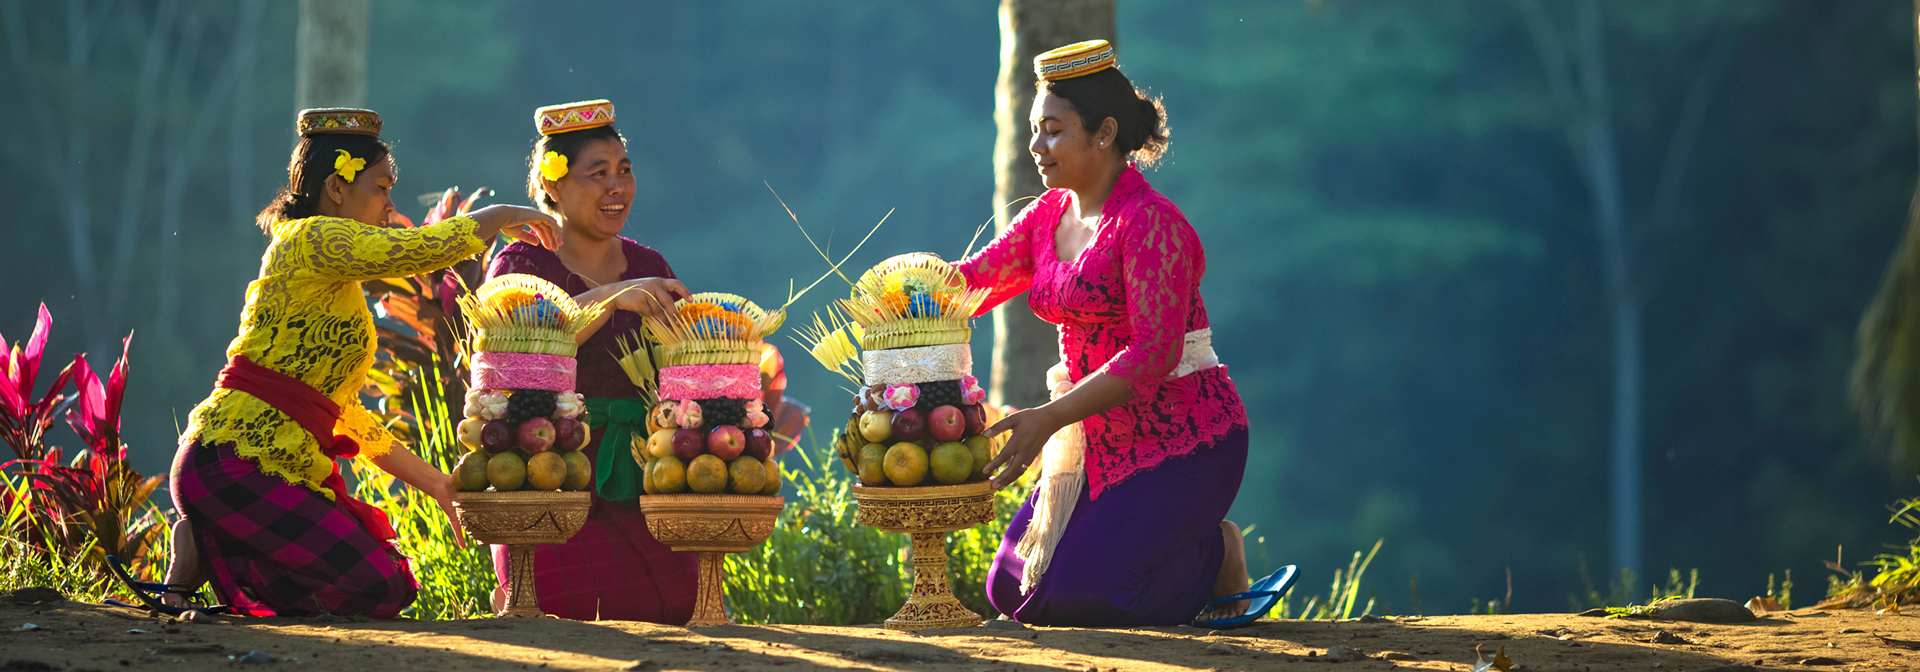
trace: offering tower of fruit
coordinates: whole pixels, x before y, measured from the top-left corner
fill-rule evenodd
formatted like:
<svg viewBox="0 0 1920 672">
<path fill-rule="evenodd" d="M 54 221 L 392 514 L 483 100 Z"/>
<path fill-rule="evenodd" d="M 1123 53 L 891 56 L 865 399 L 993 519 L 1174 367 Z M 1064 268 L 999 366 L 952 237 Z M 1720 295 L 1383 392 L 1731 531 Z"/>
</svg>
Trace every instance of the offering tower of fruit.
<svg viewBox="0 0 1920 672">
<path fill-rule="evenodd" d="M 969 289 L 961 273 L 935 255 L 918 253 L 892 257 L 863 274 L 853 287 L 852 296 L 828 311 L 828 322 L 817 317 L 806 337 L 813 342 L 809 352 L 824 365 L 861 386 L 845 429 L 836 432 L 834 447 L 843 464 L 868 487 L 948 485 L 986 480 L 983 469 L 992 456 L 993 444 L 984 434 L 987 416 L 982 404 L 987 394 L 971 374 L 970 319 L 988 293 L 982 289 Z"/>
<path fill-rule="evenodd" d="M 607 308 L 603 305 L 581 306 L 556 285 L 531 275 L 511 274 L 494 278 L 458 301 L 473 325 L 469 349 L 472 378 L 457 431 L 461 442 L 471 450 L 456 464 L 454 477 L 462 492 L 567 491 L 584 491 L 593 480 L 593 468 L 580 449 L 588 439 L 583 397 L 575 391 L 575 334 Z"/>
<path fill-rule="evenodd" d="M 667 320 L 646 319 L 647 339 L 653 343 L 651 363 L 658 363 L 657 376 L 649 376 L 650 362 L 637 343 L 622 345 L 628 349 L 620 361 L 636 384 L 655 390 L 657 401 L 647 418 L 649 434 L 634 440 L 633 456 L 643 467 L 642 487 L 647 495 L 687 493 L 710 494 L 776 495 L 781 487 L 780 473 L 772 455 L 774 443 L 761 395 L 759 362 L 766 349 L 763 339 L 782 325 L 785 310 L 768 313 L 750 301 L 729 293 L 700 293 L 678 302 Z"/>
</svg>

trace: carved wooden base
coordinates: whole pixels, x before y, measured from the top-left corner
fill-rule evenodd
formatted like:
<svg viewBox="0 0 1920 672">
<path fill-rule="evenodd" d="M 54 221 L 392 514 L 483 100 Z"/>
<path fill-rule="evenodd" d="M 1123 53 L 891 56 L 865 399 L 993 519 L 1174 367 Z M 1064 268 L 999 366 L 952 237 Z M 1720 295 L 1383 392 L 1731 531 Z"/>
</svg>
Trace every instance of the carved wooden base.
<svg viewBox="0 0 1920 672">
<path fill-rule="evenodd" d="M 675 551 L 699 553 L 699 572 L 695 608 L 687 627 L 698 627 L 733 624 L 724 604 L 724 560 L 727 553 L 748 551 L 768 539 L 785 500 L 776 496 L 674 494 L 641 496 L 639 503 L 650 531 L 658 541 Z"/>
<path fill-rule="evenodd" d="M 913 587 L 908 601 L 895 615 L 884 622 L 884 627 L 897 630 L 917 630 L 935 628 L 971 627 L 981 625 L 983 618 L 968 609 L 952 596 L 947 572 L 948 562 L 944 532 L 919 532 L 912 534 L 912 561 L 915 572 Z"/>
<path fill-rule="evenodd" d="M 698 627 L 734 624 L 724 606 L 724 560 L 726 553 L 722 552 L 704 551 L 699 553 L 698 589 L 695 606 L 691 620 L 687 623 L 687 627 Z"/>
<path fill-rule="evenodd" d="M 883 624 L 887 629 L 908 630 L 979 626 L 983 620 L 952 596 L 947 573 L 948 558 L 945 542 L 945 532 L 969 528 L 991 519 L 993 512 L 993 492 L 989 483 L 983 481 L 957 485 L 914 487 L 879 487 L 853 486 L 852 493 L 859 505 L 857 522 L 885 531 L 912 534 L 912 560 L 915 572 L 912 591 L 905 605 Z"/>
<path fill-rule="evenodd" d="M 532 492 L 462 492 L 454 501 L 462 525 L 470 538 L 483 542 L 508 546 L 511 564 L 506 599 L 498 617 L 540 617 L 546 614 L 539 609 L 534 581 L 534 552 L 538 544 L 564 543 L 583 526 L 591 503 L 591 495 L 585 492 Z"/>
<path fill-rule="evenodd" d="M 509 580 L 506 592 L 506 597 L 502 610 L 497 613 L 495 617 L 540 617 L 546 614 L 538 608 L 537 594 L 534 579 L 534 552 L 538 545 L 526 544 L 513 544 L 508 546 L 511 560 Z"/>
</svg>

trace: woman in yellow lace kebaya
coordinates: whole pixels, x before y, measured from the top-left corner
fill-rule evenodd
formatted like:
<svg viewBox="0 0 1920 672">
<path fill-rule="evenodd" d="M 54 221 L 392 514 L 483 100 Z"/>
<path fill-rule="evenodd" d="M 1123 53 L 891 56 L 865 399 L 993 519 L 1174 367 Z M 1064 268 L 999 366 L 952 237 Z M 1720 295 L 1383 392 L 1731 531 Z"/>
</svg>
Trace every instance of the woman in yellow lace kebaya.
<svg viewBox="0 0 1920 672">
<path fill-rule="evenodd" d="M 407 276 L 442 268 L 483 251 L 497 234 L 551 247 L 559 245 L 553 219 L 531 208 L 496 205 L 420 228 L 388 228 L 395 175 L 377 115 L 364 109 L 303 110 L 296 120 L 301 139 L 293 153 L 287 186 L 257 219 L 270 239 L 258 278 L 248 286 L 240 327 L 213 393 L 193 410 L 173 464 L 170 489 L 181 518 L 173 529 L 173 560 L 162 600 L 178 608 L 181 595 L 208 581 L 233 612 L 245 615 L 355 614 L 389 619 L 413 602 L 418 588 L 406 560 L 391 546 L 393 531 L 379 511 L 347 495 L 334 458 L 359 456 L 436 500 L 452 519 L 453 480 L 401 445 L 357 399 L 377 347 L 374 326 L 359 283 L 364 280 Z"/>
</svg>

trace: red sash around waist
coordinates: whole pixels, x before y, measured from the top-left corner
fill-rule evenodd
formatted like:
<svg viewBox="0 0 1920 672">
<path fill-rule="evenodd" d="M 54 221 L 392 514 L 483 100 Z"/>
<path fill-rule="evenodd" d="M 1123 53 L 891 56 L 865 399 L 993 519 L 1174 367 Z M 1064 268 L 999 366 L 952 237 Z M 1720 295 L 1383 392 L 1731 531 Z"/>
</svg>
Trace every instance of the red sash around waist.
<svg viewBox="0 0 1920 672">
<path fill-rule="evenodd" d="M 339 405 L 305 382 L 255 363 L 243 355 L 233 355 L 218 376 L 215 387 L 247 393 L 275 408 L 299 424 L 313 436 L 323 453 L 330 458 L 355 457 L 360 448 L 353 438 L 332 431 L 342 414 Z M 332 473 L 321 484 L 334 492 L 335 500 L 362 522 L 378 540 L 392 540 L 396 535 L 384 512 L 347 494 L 338 464 L 334 462 Z"/>
</svg>

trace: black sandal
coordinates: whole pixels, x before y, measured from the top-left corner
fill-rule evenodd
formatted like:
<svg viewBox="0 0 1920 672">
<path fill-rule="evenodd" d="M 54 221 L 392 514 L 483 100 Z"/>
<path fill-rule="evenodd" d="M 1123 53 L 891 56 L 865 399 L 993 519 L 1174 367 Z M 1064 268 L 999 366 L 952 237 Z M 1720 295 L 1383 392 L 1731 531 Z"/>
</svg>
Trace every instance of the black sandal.
<svg viewBox="0 0 1920 672">
<path fill-rule="evenodd" d="M 212 614 L 222 614 L 230 611 L 226 605 L 175 607 L 167 605 L 161 598 L 166 594 L 184 595 L 189 601 L 194 601 L 199 593 L 197 589 L 162 583 L 143 582 L 134 580 L 121 562 L 114 556 L 108 554 L 106 558 L 108 570 L 142 603 L 137 605 L 115 598 L 107 598 L 101 601 L 108 605 L 162 613 L 176 616 L 190 610 L 197 610 Z"/>
</svg>

